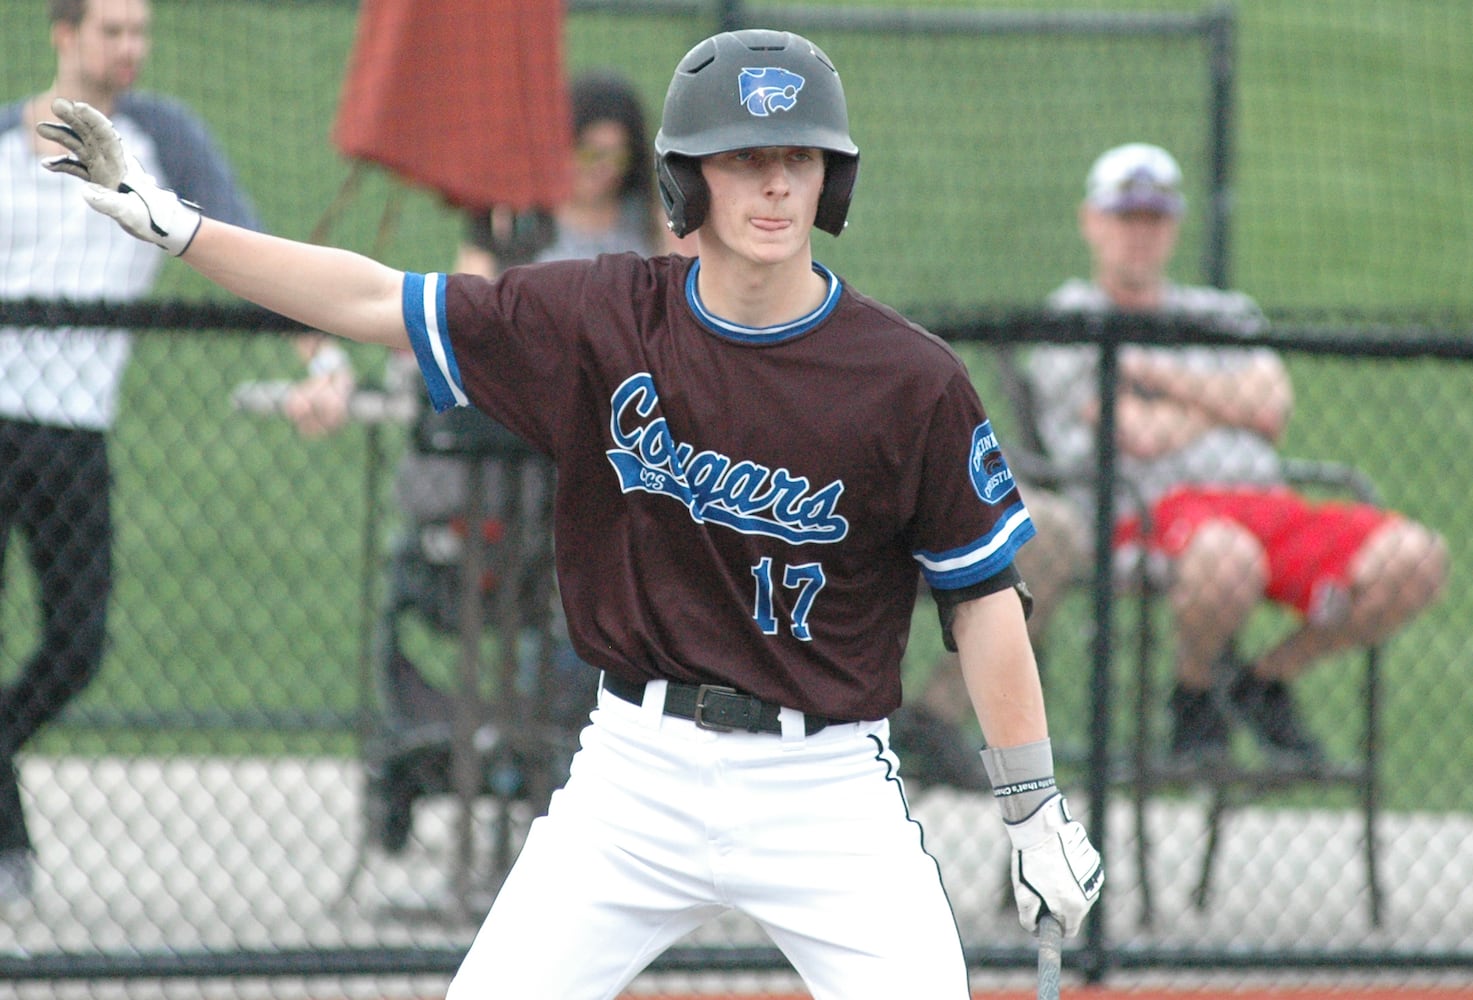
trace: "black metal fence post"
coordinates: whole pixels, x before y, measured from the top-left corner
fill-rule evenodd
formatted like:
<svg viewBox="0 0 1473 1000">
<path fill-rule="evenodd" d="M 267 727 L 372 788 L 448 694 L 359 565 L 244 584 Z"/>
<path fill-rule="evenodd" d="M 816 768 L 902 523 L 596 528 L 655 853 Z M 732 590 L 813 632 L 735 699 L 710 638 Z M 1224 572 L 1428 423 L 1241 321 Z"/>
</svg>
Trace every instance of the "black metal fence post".
<svg viewBox="0 0 1473 1000">
<path fill-rule="evenodd" d="M 1208 105 L 1209 118 L 1207 175 L 1209 184 L 1208 227 L 1204 249 L 1203 273 L 1207 284 L 1225 289 L 1229 282 L 1229 229 L 1232 206 L 1231 171 L 1233 108 L 1235 80 L 1235 16 L 1231 5 L 1224 4 L 1211 11 L 1205 19 L 1210 79 Z"/>
</svg>

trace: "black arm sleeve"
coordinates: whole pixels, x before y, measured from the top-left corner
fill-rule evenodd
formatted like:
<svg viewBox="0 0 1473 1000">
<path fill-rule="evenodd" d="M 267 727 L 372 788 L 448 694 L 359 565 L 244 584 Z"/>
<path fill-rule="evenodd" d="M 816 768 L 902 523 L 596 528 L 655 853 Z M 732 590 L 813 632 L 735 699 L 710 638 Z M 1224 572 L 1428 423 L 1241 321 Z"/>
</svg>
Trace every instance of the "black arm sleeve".
<svg viewBox="0 0 1473 1000">
<path fill-rule="evenodd" d="M 1025 619 L 1032 614 L 1033 598 L 1016 567 L 1011 564 L 993 576 L 966 587 L 953 590 L 932 590 L 937 607 L 944 645 L 948 651 L 957 652 L 957 647 L 952 630 L 957 605 L 1009 588 L 1016 590 L 1022 603 Z"/>
</svg>

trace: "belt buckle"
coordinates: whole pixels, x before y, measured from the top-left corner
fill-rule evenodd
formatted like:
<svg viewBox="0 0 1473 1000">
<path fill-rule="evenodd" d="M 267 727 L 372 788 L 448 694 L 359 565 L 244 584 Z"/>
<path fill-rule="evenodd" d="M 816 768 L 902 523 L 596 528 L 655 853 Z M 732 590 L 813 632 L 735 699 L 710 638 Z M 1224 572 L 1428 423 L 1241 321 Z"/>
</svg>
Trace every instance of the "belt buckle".
<svg viewBox="0 0 1473 1000">
<path fill-rule="evenodd" d="M 736 727 L 706 720 L 704 714 L 706 706 L 705 701 L 707 694 L 713 692 L 721 694 L 741 695 L 736 689 L 726 686 L 702 684 L 697 686 L 693 719 L 698 728 L 716 732 L 734 732 Z"/>
</svg>

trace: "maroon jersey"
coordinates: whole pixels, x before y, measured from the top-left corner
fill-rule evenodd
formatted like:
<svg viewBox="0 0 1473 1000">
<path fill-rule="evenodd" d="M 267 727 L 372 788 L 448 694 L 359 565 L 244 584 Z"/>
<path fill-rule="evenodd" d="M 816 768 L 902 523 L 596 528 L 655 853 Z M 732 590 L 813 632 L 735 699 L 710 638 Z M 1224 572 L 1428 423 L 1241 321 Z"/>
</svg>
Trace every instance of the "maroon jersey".
<svg viewBox="0 0 1473 1000">
<path fill-rule="evenodd" d="M 623 254 L 510 269 L 496 282 L 465 275 L 407 275 L 404 296 L 406 323 L 436 408 L 474 404 L 552 457 L 559 473 L 554 520 L 557 572 L 573 647 L 586 661 L 624 679 L 723 684 L 808 713 L 842 719 L 881 719 L 901 702 L 900 668 L 917 591 L 917 566 L 935 589 L 963 588 L 1004 571 L 1033 528 L 962 361 L 942 341 L 818 267 L 830 290 L 818 310 L 780 327 L 755 329 L 726 322 L 704 310 L 696 290 L 697 260 Z"/>
</svg>

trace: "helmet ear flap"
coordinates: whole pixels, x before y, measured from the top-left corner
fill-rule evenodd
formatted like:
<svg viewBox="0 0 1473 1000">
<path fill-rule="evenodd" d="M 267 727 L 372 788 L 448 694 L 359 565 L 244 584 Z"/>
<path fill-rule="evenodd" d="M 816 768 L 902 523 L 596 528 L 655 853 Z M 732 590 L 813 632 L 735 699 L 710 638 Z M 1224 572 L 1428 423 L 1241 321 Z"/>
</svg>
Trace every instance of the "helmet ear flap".
<svg viewBox="0 0 1473 1000">
<path fill-rule="evenodd" d="M 706 218 L 709 201 L 709 191 L 701 173 L 699 159 L 671 153 L 657 159 L 657 179 L 662 202 L 667 215 L 672 233 L 678 238 L 683 237 L 699 228 Z"/>
<path fill-rule="evenodd" d="M 659 158 L 657 165 L 657 178 L 661 197 L 673 234 L 679 239 L 699 228 L 704 221 L 709 207 L 709 190 L 702 176 L 698 159 L 671 153 Z M 816 227 L 837 237 L 843 232 L 858 173 L 858 156 L 826 154 L 824 186 L 819 198 L 815 220 Z"/>
<path fill-rule="evenodd" d="M 833 153 L 826 153 L 825 174 L 823 188 L 819 197 L 814 226 L 834 236 L 840 235 L 843 231 L 858 173 L 859 157 Z"/>
</svg>

